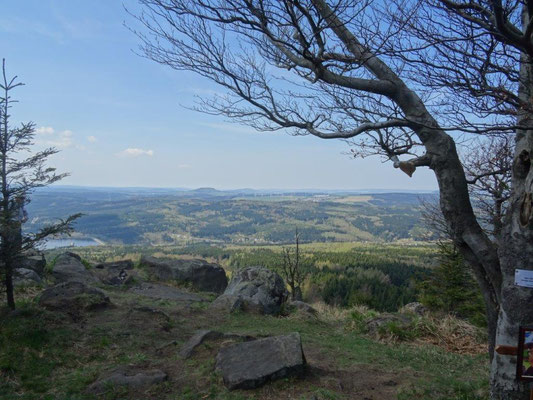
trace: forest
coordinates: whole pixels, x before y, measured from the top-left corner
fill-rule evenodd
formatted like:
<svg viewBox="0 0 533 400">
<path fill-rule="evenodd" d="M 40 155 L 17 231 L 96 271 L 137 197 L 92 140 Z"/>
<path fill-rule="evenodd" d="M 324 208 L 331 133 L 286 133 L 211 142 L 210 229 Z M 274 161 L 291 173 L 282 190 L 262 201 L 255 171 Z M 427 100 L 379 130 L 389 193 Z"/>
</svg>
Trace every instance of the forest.
<svg viewBox="0 0 533 400">
<path fill-rule="evenodd" d="M 83 216 L 76 222 L 76 236 L 93 237 L 110 244 L 170 244 L 185 245 L 198 242 L 256 244 L 290 243 L 293 239 L 294 229 L 298 227 L 303 242 L 361 241 L 384 242 L 402 239 L 417 241 L 435 238 L 434 233 L 425 227 L 420 218 L 420 201 L 435 201 L 435 193 L 350 193 L 304 192 L 250 193 L 246 191 L 186 190 L 153 190 L 109 188 L 102 190 L 88 188 L 76 189 L 68 188 L 53 188 L 37 191 L 28 207 L 28 211 L 32 217 L 25 226 L 30 231 L 36 230 L 67 213 L 81 212 Z"/>
</svg>

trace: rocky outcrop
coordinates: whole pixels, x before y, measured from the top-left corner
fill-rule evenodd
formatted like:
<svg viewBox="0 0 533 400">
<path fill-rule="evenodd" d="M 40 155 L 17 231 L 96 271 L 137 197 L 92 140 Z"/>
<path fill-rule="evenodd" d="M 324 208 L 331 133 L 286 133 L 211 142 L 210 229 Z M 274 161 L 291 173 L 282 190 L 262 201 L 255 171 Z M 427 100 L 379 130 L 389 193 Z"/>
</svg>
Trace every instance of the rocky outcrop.
<svg viewBox="0 0 533 400">
<path fill-rule="evenodd" d="M 264 267 L 255 266 L 246 268 L 236 272 L 233 276 L 224 294 L 225 295 L 230 295 L 239 297 L 243 303 L 243 307 L 247 307 L 252 311 L 259 311 L 265 314 L 275 314 L 279 313 L 282 303 L 287 299 L 288 294 L 283 279 L 276 273 Z"/>
<path fill-rule="evenodd" d="M 227 294 L 223 294 L 218 297 L 210 304 L 209 309 L 218 312 L 226 314 L 232 313 L 237 311 L 241 311 L 243 307 L 243 302 L 241 296 Z"/>
<path fill-rule="evenodd" d="M 82 262 L 80 256 L 71 252 L 65 252 L 56 258 L 52 271 L 52 275 L 56 280 L 58 282 L 81 282 L 87 284 L 95 283 L 98 280 L 90 273 Z"/>
<path fill-rule="evenodd" d="M 216 358 L 216 369 L 221 372 L 224 383 L 230 390 L 237 389 L 252 389 L 261 386 L 269 381 L 292 376 L 298 376 L 303 375 L 306 361 L 302 349 L 300 336 L 297 332 L 288 335 L 272 337 L 234 344 L 221 349 Z"/>
<path fill-rule="evenodd" d="M 146 256 L 141 256 L 141 264 L 145 265 L 153 276 L 160 281 L 166 281 L 173 280 L 188 284 L 197 290 L 218 293 L 223 293 L 228 283 L 224 269 L 216 264 L 212 264 L 200 259 L 188 260 L 162 259 Z"/>
<path fill-rule="evenodd" d="M 46 261 L 43 254 L 40 254 L 36 252 L 26 255 L 24 255 L 18 259 L 16 265 L 15 269 L 26 269 L 33 270 L 39 277 L 43 276 L 44 269 L 46 265 Z"/>
<path fill-rule="evenodd" d="M 123 387 L 127 389 L 137 389 L 163 382 L 168 379 L 168 375 L 162 371 L 157 369 L 149 370 L 135 370 L 130 367 L 120 367 L 110 372 L 109 372 L 107 376 L 103 376 L 87 388 L 87 392 L 94 395 L 102 395 L 116 387 Z"/>
<path fill-rule="evenodd" d="M 226 314 L 241 311 L 248 313 L 261 315 L 265 313 L 264 308 L 259 302 L 251 298 L 238 295 L 227 294 L 223 294 L 217 298 L 213 301 L 209 307 L 210 310 Z"/>
<path fill-rule="evenodd" d="M 96 264 L 93 272 L 100 280 L 104 284 L 115 286 L 120 286 L 133 282 L 133 275 L 132 275 L 134 266 L 132 260 L 120 260 L 122 261 L 109 262 Z"/>
<path fill-rule="evenodd" d="M 13 273 L 13 281 L 14 285 L 21 285 L 25 286 L 30 285 L 41 284 L 42 282 L 41 278 L 34 270 L 22 268 L 16 268 Z"/>
<path fill-rule="evenodd" d="M 80 310 L 90 310 L 100 308 L 107 306 L 110 302 L 109 298 L 100 290 L 87 286 L 80 282 L 64 282 L 43 291 L 39 300 L 40 305 L 48 309 L 61 311 L 69 313 L 76 313 Z"/>
</svg>

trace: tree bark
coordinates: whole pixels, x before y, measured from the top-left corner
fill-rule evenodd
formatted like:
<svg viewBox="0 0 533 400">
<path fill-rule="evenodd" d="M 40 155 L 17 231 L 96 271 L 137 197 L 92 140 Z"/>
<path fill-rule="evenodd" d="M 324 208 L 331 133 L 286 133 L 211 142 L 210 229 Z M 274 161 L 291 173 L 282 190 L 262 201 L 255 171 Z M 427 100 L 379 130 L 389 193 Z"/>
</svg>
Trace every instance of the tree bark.
<svg viewBox="0 0 533 400">
<path fill-rule="evenodd" d="M 533 289 L 516 286 L 514 280 L 515 269 L 533 270 L 533 217 L 532 213 L 533 171 L 531 167 L 531 155 L 533 155 L 533 118 L 526 110 L 519 110 L 518 121 L 520 128 L 516 134 L 516 144 L 512 178 L 512 192 L 507 216 L 503 227 L 499 253 L 502 276 L 501 303 L 496 334 L 497 345 L 516 345 L 520 326 L 533 325 Z M 516 359 L 496 354 L 492 362 L 491 375 L 491 399 L 529 400 L 530 392 L 529 385 L 515 380 L 516 368 Z M 520 84 L 518 96 L 523 102 L 531 102 L 533 91 L 533 67 L 531 57 L 522 52 L 520 70 Z M 522 12 L 523 26 L 527 26 L 530 18 L 528 8 L 524 6 Z"/>
</svg>

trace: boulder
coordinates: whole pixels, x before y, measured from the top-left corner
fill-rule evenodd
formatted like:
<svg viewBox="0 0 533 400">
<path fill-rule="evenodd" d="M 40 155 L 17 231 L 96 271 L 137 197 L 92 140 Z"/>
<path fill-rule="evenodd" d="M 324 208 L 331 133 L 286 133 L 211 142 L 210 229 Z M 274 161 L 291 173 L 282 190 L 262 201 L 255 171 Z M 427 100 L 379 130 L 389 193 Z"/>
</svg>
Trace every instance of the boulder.
<svg viewBox="0 0 533 400">
<path fill-rule="evenodd" d="M 88 310 L 95 309 L 107 306 L 110 302 L 109 298 L 100 290 L 87 286 L 80 282 L 71 281 L 73 282 L 64 282 L 43 291 L 39 300 L 39 304 L 47 309 L 56 310 L 67 312 L 76 312 L 79 310 Z"/>
<path fill-rule="evenodd" d="M 235 344 L 222 348 L 216 356 L 216 369 L 221 372 L 224 383 L 228 389 L 251 389 L 259 387 L 269 381 L 292 376 L 300 376 L 304 373 L 306 361 L 302 349 L 300 336 L 297 332 L 288 335 L 271 337 Z"/>
<path fill-rule="evenodd" d="M 34 270 L 30 269 L 20 268 L 16 268 L 13 273 L 13 283 L 16 285 L 25 285 L 23 286 L 30 285 L 41 284 L 42 282 L 41 278 Z"/>
<path fill-rule="evenodd" d="M 253 314 L 257 314 L 261 315 L 264 314 L 264 307 L 256 300 L 251 298 L 238 295 L 227 294 L 223 294 L 217 298 L 212 302 L 208 309 L 227 314 L 232 313 L 237 311 L 241 311 Z"/>
<path fill-rule="evenodd" d="M 119 286 L 127 284 L 133 281 L 132 271 L 134 267 L 132 260 L 122 260 L 113 262 L 101 263 L 95 265 L 93 273 L 105 284 L 115 286 Z"/>
<path fill-rule="evenodd" d="M 130 287 L 129 291 L 137 294 L 152 298 L 189 302 L 202 302 L 207 300 L 195 294 L 189 293 L 174 287 L 159 284 L 151 283 L 143 283 L 139 285 L 131 288 Z"/>
<path fill-rule="evenodd" d="M 424 305 L 419 302 L 414 302 L 406 304 L 402 307 L 400 311 L 403 313 L 409 313 L 414 314 L 420 316 L 422 316 L 427 313 L 427 309 Z"/>
<path fill-rule="evenodd" d="M 209 307 L 210 310 L 212 310 L 224 313 L 232 313 L 237 311 L 241 311 L 243 307 L 243 302 L 241 296 L 227 294 L 223 294 L 218 297 L 213 301 Z"/>
<path fill-rule="evenodd" d="M 174 280 L 192 285 L 196 290 L 218 293 L 222 293 L 227 286 L 227 278 L 224 269 L 216 264 L 212 264 L 200 259 L 188 260 L 162 259 L 146 256 L 141 256 L 141 263 L 149 268 L 149 270 L 158 280 L 165 281 Z"/>
<path fill-rule="evenodd" d="M 59 282 L 80 282 L 88 284 L 97 282 L 97 279 L 90 273 L 82 262 L 80 256 L 74 253 L 66 252 L 59 255 L 56 259 L 52 271 L 52 276 Z"/>
<path fill-rule="evenodd" d="M 96 395 L 101 395 L 114 388 L 115 387 L 124 387 L 128 389 L 136 389 L 160 383 L 168 379 L 168 375 L 162 371 L 157 369 L 149 370 L 135 370 L 130 367 L 120 367 L 110 372 L 109 372 L 107 376 L 102 377 L 88 387 L 86 392 Z"/>
<path fill-rule="evenodd" d="M 17 260 L 16 269 L 27 269 L 35 271 L 36 274 L 42 277 L 46 263 L 46 261 L 43 254 L 39 254 L 31 253 L 33 255 L 25 255 L 21 257 Z"/>
<path fill-rule="evenodd" d="M 259 307 L 260 311 L 265 314 L 274 314 L 279 313 L 282 304 L 287 298 L 288 294 L 283 279 L 276 273 L 264 267 L 254 266 L 237 271 L 233 276 L 224 294 L 227 295 L 239 296 L 252 309 Z"/>
</svg>

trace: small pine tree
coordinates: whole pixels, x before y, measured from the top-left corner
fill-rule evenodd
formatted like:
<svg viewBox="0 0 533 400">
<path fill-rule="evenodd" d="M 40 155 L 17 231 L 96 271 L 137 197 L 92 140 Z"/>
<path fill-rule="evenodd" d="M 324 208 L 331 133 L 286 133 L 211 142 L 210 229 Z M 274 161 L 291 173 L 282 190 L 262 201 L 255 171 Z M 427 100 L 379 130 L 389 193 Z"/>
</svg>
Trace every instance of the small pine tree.
<svg viewBox="0 0 533 400">
<path fill-rule="evenodd" d="M 443 242 L 439 244 L 439 251 L 441 259 L 440 265 L 435 268 L 430 276 L 420 284 L 420 301 L 430 309 L 441 311 L 448 313 L 453 313 L 459 317 L 467 319 L 478 325 L 486 325 L 486 317 L 484 304 L 479 286 L 474 279 L 470 270 L 455 246 L 451 243 Z"/>
<path fill-rule="evenodd" d="M 56 174 L 54 168 L 46 167 L 45 163 L 48 157 L 58 152 L 53 147 L 35 153 L 31 153 L 35 131 L 35 124 L 31 122 L 23 123 L 17 127 L 11 126 L 9 110 L 16 101 L 11 98 L 11 92 L 24 84 L 17 82 L 17 77 L 7 78 L 4 59 L 2 66 L 2 80 L 0 84 L 0 255 L 0 273 L 5 287 L 8 307 L 14 310 L 15 306 L 13 283 L 13 274 L 16 264 L 24 252 L 34 248 L 48 237 L 70 232 L 74 221 L 80 214 L 72 215 L 56 224 L 45 227 L 36 233 L 23 233 L 22 226 L 27 220 L 24 208 L 29 201 L 30 196 L 35 189 L 49 185 L 65 177 L 67 174 Z"/>
</svg>

